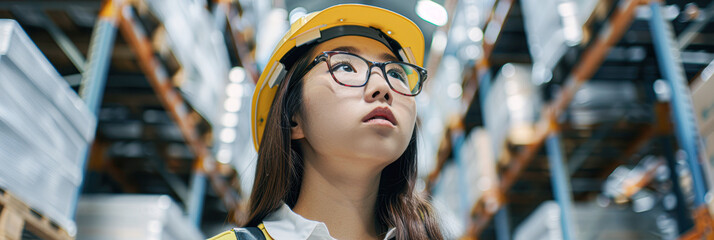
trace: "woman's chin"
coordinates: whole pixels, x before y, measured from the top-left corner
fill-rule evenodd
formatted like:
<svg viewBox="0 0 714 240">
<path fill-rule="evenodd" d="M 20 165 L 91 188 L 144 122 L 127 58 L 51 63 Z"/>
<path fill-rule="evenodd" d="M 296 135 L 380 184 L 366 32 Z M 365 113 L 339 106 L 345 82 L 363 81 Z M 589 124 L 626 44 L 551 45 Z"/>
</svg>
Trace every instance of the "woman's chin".
<svg viewBox="0 0 714 240">
<path fill-rule="evenodd" d="M 395 161 L 399 157 L 401 156 L 404 151 L 401 147 L 400 149 L 383 146 L 376 147 L 368 148 L 362 151 L 356 152 L 352 155 L 355 156 L 361 161 L 365 161 L 385 166 Z"/>
</svg>

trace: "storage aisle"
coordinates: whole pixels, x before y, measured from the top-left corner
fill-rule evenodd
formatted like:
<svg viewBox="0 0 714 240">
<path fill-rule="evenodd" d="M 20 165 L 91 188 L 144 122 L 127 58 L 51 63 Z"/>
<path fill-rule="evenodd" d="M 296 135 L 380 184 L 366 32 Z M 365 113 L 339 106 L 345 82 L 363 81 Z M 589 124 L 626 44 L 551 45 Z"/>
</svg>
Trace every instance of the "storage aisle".
<svg viewBox="0 0 714 240">
<path fill-rule="evenodd" d="M 714 239 L 714 113 L 714 2 L 706 0 L 419 0 L 411 1 L 339 1 L 374 5 L 394 11 L 414 21 L 422 30 L 426 44 L 424 65 L 429 77 L 422 93 L 416 97 L 419 135 L 419 179 L 415 186 L 436 208 L 446 239 Z M 323 0 L 131 0 L 0 1 L 0 239 L 206 239 L 246 221 L 257 156 L 251 135 L 251 99 L 259 77 L 279 39 L 297 18 L 337 3 Z"/>
</svg>

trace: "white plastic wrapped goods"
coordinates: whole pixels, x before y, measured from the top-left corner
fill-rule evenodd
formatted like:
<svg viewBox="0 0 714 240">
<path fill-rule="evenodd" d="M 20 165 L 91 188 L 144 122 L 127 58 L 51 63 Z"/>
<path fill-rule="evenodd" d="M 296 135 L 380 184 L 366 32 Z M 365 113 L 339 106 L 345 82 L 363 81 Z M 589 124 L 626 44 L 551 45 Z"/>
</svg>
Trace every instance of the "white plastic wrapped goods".
<svg viewBox="0 0 714 240">
<path fill-rule="evenodd" d="M 181 91 L 191 105 L 210 123 L 216 124 L 222 109 L 215 106 L 222 106 L 225 94 L 224 89 L 228 81 L 228 74 L 230 66 L 227 47 L 224 42 L 223 33 L 217 28 L 212 20 L 211 15 L 199 1 L 183 0 L 166 1 L 162 0 L 149 0 L 147 3 L 151 11 L 161 22 L 165 27 L 168 38 L 168 43 L 183 68 L 184 80 L 179 87 Z"/>
<path fill-rule="evenodd" d="M 583 38 L 582 25 L 589 19 L 598 3 L 598 1 L 586 0 L 521 0 L 525 27 L 530 52 L 533 59 L 536 70 L 544 70 L 551 71 L 555 65 L 566 52 L 568 47 L 580 44 Z M 543 11 L 543 9 L 548 9 L 557 10 L 555 14 L 554 11 Z"/>
<path fill-rule="evenodd" d="M 662 226 L 666 221 L 661 217 L 663 212 L 655 208 L 649 211 L 636 213 L 629 209 L 615 206 L 603 207 L 594 204 L 584 203 L 575 205 L 573 214 L 575 221 L 574 239 L 608 240 L 615 239 L 668 239 Z M 556 201 L 547 201 L 542 204 L 514 230 L 514 240 L 554 240 L 563 239 L 561 224 L 560 208 Z"/>
<path fill-rule="evenodd" d="M 83 102 L 58 73 L 15 21 L 0 19 L 0 167 L 0 187 L 11 192 L 30 206 L 57 223 L 71 234 L 75 233 L 75 225 L 71 220 L 73 205 L 82 177 L 82 164 L 88 145 L 92 141 L 96 125 L 96 119 Z"/>
<path fill-rule="evenodd" d="M 570 103 L 567 115 L 571 123 L 575 126 L 588 126 L 600 123 L 614 122 L 626 116 L 632 121 L 639 119 L 646 121 L 653 118 L 648 113 L 651 109 L 640 107 L 639 103 L 644 102 L 639 96 L 637 85 L 631 81 L 595 81 L 591 80 L 584 83 L 576 93 Z"/>
<path fill-rule="evenodd" d="M 182 213 L 181 209 L 167 195 L 85 195 L 80 200 L 77 210 L 78 240 L 110 240 L 159 239 L 182 240 L 205 239 L 199 231 Z"/>
<path fill-rule="evenodd" d="M 441 225 L 444 230 L 447 239 L 455 239 L 464 234 L 473 204 L 479 200 L 492 203 L 497 184 L 496 165 L 492 154 L 489 134 L 484 128 L 474 128 L 464 141 L 458 155 L 454 155 L 454 162 L 447 164 L 444 168 L 434 191 L 433 197 L 434 207 L 438 211 L 442 221 Z"/>
<path fill-rule="evenodd" d="M 485 124 L 491 138 L 495 160 L 500 157 L 504 144 L 507 142 L 518 145 L 523 145 L 528 144 L 535 139 L 535 125 L 538 120 L 542 103 L 539 89 L 536 85 L 532 83 L 531 66 L 524 64 L 517 64 L 509 63 L 504 65 L 496 76 L 494 81 L 487 94 L 484 107 Z"/>
<path fill-rule="evenodd" d="M 714 61 L 712 61 L 702 72 L 696 82 L 692 87 L 692 98 L 693 110 L 698 123 L 699 129 L 702 136 L 708 136 L 714 133 L 714 110 L 714 85 Z"/>
</svg>

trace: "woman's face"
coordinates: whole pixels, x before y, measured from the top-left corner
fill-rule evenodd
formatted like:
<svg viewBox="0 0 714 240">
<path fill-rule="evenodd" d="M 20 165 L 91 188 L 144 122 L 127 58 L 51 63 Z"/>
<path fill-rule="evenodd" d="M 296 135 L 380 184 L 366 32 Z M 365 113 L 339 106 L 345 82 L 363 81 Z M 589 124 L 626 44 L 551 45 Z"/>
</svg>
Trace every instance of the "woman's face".
<svg viewBox="0 0 714 240">
<path fill-rule="evenodd" d="M 303 149 L 311 151 L 325 159 L 358 159 L 361 163 L 384 167 L 398 158 L 405 150 L 411 138 L 416 120 L 416 107 L 414 97 L 404 96 L 393 91 L 388 84 L 379 67 L 371 68 L 368 83 L 363 87 L 345 87 L 334 81 L 329 71 L 327 64 L 323 61 L 311 69 L 303 78 L 303 98 L 302 111 L 292 118 L 298 125 L 292 129 L 292 139 L 301 139 Z M 371 61 L 384 62 L 398 59 L 385 45 L 373 39 L 356 36 L 344 36 L 320 43 L 311 59 L 325 51 L 344 51 L 353 53 Z M 340 71 L 352 71 L 348 68 Z M 333 65 L 333 72 L 337 67 Z M 389 113 L 394 116 L 388 118 Z"/>
</svg>

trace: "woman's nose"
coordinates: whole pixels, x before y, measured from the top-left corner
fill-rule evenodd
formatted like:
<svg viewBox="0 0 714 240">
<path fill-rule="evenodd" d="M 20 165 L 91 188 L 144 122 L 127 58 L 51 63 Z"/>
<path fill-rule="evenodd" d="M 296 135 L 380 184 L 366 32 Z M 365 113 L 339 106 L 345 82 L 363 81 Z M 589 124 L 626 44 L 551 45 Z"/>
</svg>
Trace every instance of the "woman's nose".
<svg viewBox="0 0 714 240">
<path fill-rule="evenodd" d="M 370 70 L 370 74 L 368 76 L 367 83 L 365 87 L 365 99 L 367 102 L 380 101 L 384 101 L 391 105 L 392 96 L 389 85 L 380 68 L 375 66 Z"/>
</svg>

